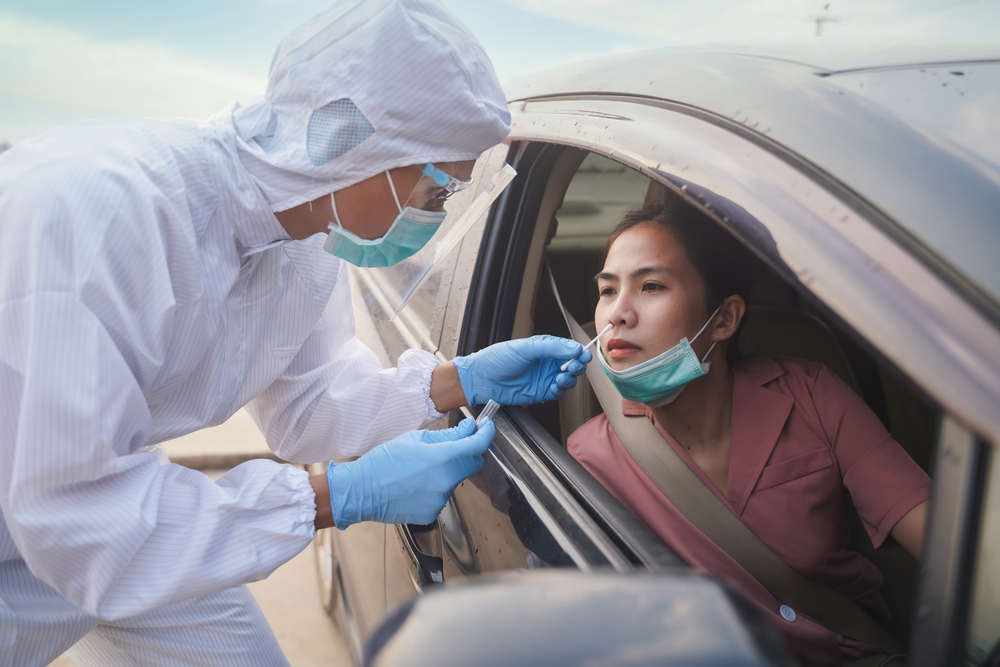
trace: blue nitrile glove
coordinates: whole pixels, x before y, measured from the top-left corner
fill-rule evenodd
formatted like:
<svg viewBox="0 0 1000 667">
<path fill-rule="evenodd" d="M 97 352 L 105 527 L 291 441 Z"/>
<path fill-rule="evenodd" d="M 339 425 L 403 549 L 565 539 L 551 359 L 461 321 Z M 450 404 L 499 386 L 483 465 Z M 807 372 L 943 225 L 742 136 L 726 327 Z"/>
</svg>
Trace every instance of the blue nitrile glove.
<svg viewBox="0 0 1000 667">
<path fill-rule="evenodd" d="M 422 430 L 409 432 L 376 447 L 355 461 L 339 464 L 330 464 L 327 471 L 332 512 L 336 526 L 341 529 L 361 521 L 426 525 L 435 520 L 454 489 L 464 479 L 480 470 L 484 463 L 482 455 L 492 442 L 495 432 L 492 421 L 486 422 L 476 432 L 475 421 L 468 417 L 454 428 L 434 431 Z"/>
<path fill-rule="evenodd" d="M 576 385 L 576 377 L 585 371 L 585 364 L 592 359 L 592 354 L 576 341 L 547 335 L 542 335 L 495 344 L 466 357 L 456 357 L 454 361 L 469 406 L 484 404 L 491 399 L 503 405 L 526 405 L 562 398 L 568 389 Z M 565 372 L 559 369 L 568 360 L 572 360 Z"/>
</svg>

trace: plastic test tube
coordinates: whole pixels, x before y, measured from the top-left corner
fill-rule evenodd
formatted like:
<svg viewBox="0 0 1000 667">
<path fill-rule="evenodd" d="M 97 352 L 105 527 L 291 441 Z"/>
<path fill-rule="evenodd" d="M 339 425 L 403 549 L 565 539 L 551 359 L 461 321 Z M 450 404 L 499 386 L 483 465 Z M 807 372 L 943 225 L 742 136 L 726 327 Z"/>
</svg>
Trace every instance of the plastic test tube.
<svg viewBox="0 0 1000 667">
<path fill-rule="evenodd" d="M 500 406 L 498 403 L 491 399 L 476 419 L 476 425 L 477 429 L 489 419 L 490 421 Z"/>
</svg>

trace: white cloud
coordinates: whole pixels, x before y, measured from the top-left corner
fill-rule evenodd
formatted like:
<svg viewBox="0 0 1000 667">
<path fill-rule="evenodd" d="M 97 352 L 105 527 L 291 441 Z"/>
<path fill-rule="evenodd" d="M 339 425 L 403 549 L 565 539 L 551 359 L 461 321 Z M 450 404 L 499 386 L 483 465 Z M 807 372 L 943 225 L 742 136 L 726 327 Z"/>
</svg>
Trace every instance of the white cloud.
<svg viewBox="0 0 1000 667">
<path fill-rule="evenodd" d="M 699 0 L 503 0 L 513 6 L 580 25 L 658 41 L 672 45 L 736 41 L 771 41 L 807 38 L 816 35 L 816 17 L 825 16 L 836 20 L 823 24 L 823 34 L 833 36 L 866 37 L 876 36 L 936 39 L 994 39 L 1000 15 L 1000 0 L 931 0 L 922 2 L 907 0 Z"/>
<path fill-rule="evenodd" d="M 15 14 L 0 12 L 0 62 L 8 63 L 0 79 L 0 98 L 19 107 L 59 108 L 62 115 L 81 117 L 104 115 L 207 117 L 235 98 L 245 101 L 266 86 L 266 72 L 257 73 L 228 69 L 200 61 L 151 41 L 100 41 L 79 33 Z M 0 116 L 0 133 L 4 119 Z"/>
</svg>

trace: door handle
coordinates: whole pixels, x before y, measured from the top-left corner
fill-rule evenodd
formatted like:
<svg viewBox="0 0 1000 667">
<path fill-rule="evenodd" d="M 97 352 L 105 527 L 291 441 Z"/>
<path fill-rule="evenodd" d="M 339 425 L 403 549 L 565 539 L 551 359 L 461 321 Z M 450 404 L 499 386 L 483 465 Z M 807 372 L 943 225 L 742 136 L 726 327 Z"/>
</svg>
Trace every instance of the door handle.
<svg viewBox="0 0 1000 667">
<path fill-rule="evenodd" d="M 443 583 L 443 558 L 425 553 L 420 547 L 413 532 L 426 528 L 428 533 L 438 529 L 436 525 L 426 527 L 403 524 L 396 526 L 412 563 L 411 577 L 415 585 L 419 589 Z"/>
</svg>

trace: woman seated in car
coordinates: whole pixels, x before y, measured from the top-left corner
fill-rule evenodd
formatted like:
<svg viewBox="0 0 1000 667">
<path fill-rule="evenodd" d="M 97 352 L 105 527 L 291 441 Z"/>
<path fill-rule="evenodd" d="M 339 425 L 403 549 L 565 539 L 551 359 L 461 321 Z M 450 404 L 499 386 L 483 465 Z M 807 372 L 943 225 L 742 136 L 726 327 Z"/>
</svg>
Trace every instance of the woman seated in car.
<svg viewBox="0 0 1000 667">
<path fill-rule="evenodd" d="M 605 247 L 603 269 L 596 279 L 600 296 L 594 319 L 598 331 L 610 322 L 614 327 L 600 339 L 598 362 L 625 398 L 624 414 L 646 415 L 688 466 L 772 550 L 793 569 L 852 598 L 876 618 L 887 618 L 889 613 L 879 591 L 883 579 L 878 569 L 851 547 L 847 523 L 847 490 L 876 548 L 891 538 L 920 558 L 930 482 L 864 402 L 850 387 L 821 364 L 789 357 L 739 359 L 737 343 L 746 310 L 751 279 L 751 259 L 748 250 L 689 205 L 679 202 L 632 211 L 615 227 Z M 602 413 L 575 431 L 568 440 L 568 451 L 688 563 L 713 574 L 744 593 L 766 611 L 805 665 L 839 665 L 876 649 L 827 629 L 801 613 L 792 622 L 780 616 L 780 602 L 682 515 L 629 454 Z M 692 358 L 669 365 L 674 353 Z M 677 353 L 689 339 L 691 351 Z M 643 364 L 643 372 L 622 373 Z M 676 365 L 688 365 L 688 372 L 677 372 Z"/>
</svg>

